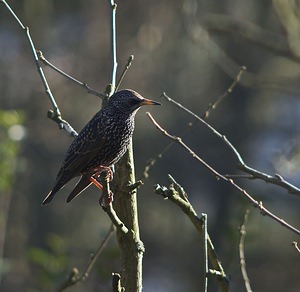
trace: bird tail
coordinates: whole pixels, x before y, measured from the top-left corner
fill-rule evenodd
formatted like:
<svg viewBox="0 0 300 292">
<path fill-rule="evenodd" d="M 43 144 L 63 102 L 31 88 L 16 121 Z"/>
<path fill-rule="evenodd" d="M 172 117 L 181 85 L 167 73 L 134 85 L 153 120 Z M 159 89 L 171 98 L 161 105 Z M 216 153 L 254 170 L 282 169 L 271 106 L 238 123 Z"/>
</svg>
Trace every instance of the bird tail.
<svg viewBox="0 0 300 292">
<path fill-rule="evenodd" d="M 72 173 L 61 171 L 63 170 L 60 170 L 54 187 L 53 188 L 49 193 L 44 200 L 43 199 L 42 205 L 45 205 L 51 202 L 57 192 L 61 189 L 74 177 L 75 177 Z"/>
<path fill-rule="evenodd" d="M 78 196 L 87 188 L 93 183 L 89 180 L 90 176 L 83 175 L 78 182 L 70 194 L 67 199 L 67 203 L 68 203 L 72 200 Z"/>
<path fill-rule="evenodd" d="M 57 192 L 60 188 L 58 189 L 54 188 L 53 190 L 49 192 L 45 199 L 43 200 L 42 205 L 45 205 L 50 203 L 54 197 Z"/>
<path fill-rule="evenodd" d="M 52 200 L 57 192 L 65 186 L 65 184 L 71 179 L 68 177 L 61 177 L 61 179 L 60 177 L 51 191 L 50 191 L 43 201 L 42 204 L 43 205 L 49 204 Z"/>
</svg>

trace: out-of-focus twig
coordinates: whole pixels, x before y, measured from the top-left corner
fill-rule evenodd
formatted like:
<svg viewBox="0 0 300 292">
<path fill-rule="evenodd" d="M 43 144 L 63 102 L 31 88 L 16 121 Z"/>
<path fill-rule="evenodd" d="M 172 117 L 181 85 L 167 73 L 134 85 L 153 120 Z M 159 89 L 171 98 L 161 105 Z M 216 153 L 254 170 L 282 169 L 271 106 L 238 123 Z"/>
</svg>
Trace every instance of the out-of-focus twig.
<svg viewBox="0 0 300 292">
<path fill-rule="evenodd" d="M 213 103 L 210 103 L 208 107 L 202 115 L 202 119 L 207 119 L 211 113 L 227 96 L 231 94 L 236 86 L 237 86 L 241 79 L 243 74 L 247 69 L 245 66 L 242 66 L 235 79 L 222 95 L 217 98 Z M 157 161 L 162 158 L 165 153 L 169 150 L 174 143 L 174 141 L 170 141 L 167 145 L 155 158 L 151 158 L 145 166 L 141 180 L 149 177 L 149 173 L 150 169 L 154 166 Z M 192 128 L 194 126 L 198 123 L 200 122 L 197 119 L 193 122 L 189 122 L 186 128 L 180 135 L 182 137 L 189 132 Z M 161 97 L 164 97 L 167 101 L 172 102 L 174 101 L 165 93 L 162 93 Z"/>
<path fill-rule="evenodd" d="M 300 57 L 300 39 L 299 41 L 300 27 L 299 8 L 297 1 L 290 1 L 272 0 L 273 6 L 286 32 L 288 42 L 288 46 L 292 55 L 299 59 Z"/>
<path fill-rule="evenodd" d="M 232 78 L 234 78 L 239 70 L 240 66 L 234 59 L 235 58 L 231 56 L 211 38 L 209 34 L 199 21 L 200 17 L 192 11 L 188 9 L 183 9 L 183 19 L 187 34 L 196 45 L 206 50 L 208 55 L 212 60 L 226 74 Z M 254 73 L 246 71 L 240 83 L 242 86 L 263 89 L 267 89 L 278 90 L 295 94 L 299 94 L 299 89 L 296 81 L 279 73 Z M 285 1 L 278 0 L 276 1 L 282 3 L 291 2 L 295 1 Z"/>
<path fill-rule="evenodd" d="M 196 154 L 191 148 L 186 145 L 180 137 L 174 136 L 170 134 L 164 129 L 160 126 L 150 113 L 147 113 L 152 122 L 156 127 L 160 131 L 168 138 L 175 141 L 187 151 L 192 157 L 198 161 L 210 171 L 217 179 L 221 179 L 232 185 L 236 189 L 245 196 L 252 205 L 260 210 L 262 214 L 267 216 L 271 218 L 275 221 L 279 223 L 286 228 L 290 230 L 300 236 L 300 231 L 296 228 L 282 219 L 280 218 L 263 206 L 263 201 L 256 201 L 248 192 L 233 181 L 233 179 L 229 179 L 224 176 L 217 171 Z M 216 134 L 221 135 L 222 139 L 229 145 L 231 145 L 227 138 L 218 133 L 212 126 L 208 125 Z M 234 147 L 232 149 L 237 152 L 237 155 L 240 156 L 240 155 Z M 202 121 L 205 123 L 207 122 Z"/>
<path fill-rule="evenodd" d="M 208 13 L 203 17 L 201 19 L 201 23 L 205 29 L 206 29 L 210 32 L 217 32 L 227 34 L 232 34 L 241 38 L 245 39 L 254 43 L 262 46 L 276 53 L 286 57 L 291 58 L 295 61 L 299 62 L 300 60 L 298 57 L 294 57 L 292 54 L 285 35 L 266 30 L 259 26 L 253 23 L 243 20 L 233 18 L 232 15 L 228 15 Z"/>
<path fill-rule="evenodd" d="M 75 267 L 73 268 L 65 282 L 62 284 L 58 290 L 59 292 L 63 291 L 67 288 L 83 281 L 88 277 L 98 258 L 108 243 L 112 236 L 114 232 L 114 228 L 113 224 L 112 224 L 108 232 L 97 250 L 91 257 L 90 260 L 81 274 L 80 274 L 79 270 Z"/>
<path fill-rule="evenodd" d="M 244 247 L 246 232 L 246 225 L 250 211 L 247 209 L 244 216 L 243 222 L 240 227 L 240 235 L 239 250 L 240 262 L 241 270 L 247 292 L 252 292 L 252 291 L 249 278 L 247 273 L 246 266 L 245 255 L 244 251 Z"/>
</svg>

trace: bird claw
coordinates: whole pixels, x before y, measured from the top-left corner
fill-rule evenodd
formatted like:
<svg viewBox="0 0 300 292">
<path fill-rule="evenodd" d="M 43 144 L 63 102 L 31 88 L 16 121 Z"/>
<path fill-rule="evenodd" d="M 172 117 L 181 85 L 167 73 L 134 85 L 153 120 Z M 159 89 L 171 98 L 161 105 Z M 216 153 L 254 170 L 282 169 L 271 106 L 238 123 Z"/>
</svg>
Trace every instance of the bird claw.
<svg viewBox="0 0 300 292">
<path fill-rule="evenodd" d="M 112 191 L 109 191 L 111 192 L 107 195 L 109 196 L 105 196 L 104 194 L 100 197 L 99 202 L 99 204 L 102 206 L 100 207 L 106 208 L 112 203 L 114 199 L 114 195 Z"/>
<path fill-rule="evenodd" d="M 101 173 L 105 171 L 109 173 L 109 182 L 113 180 L 113 172 L 110 167 L 102 166 L 100 166 L 97 170 L 97 172 L 93 175 L 95 178 L 99 178 L 101 174 Z"/>
</svg>

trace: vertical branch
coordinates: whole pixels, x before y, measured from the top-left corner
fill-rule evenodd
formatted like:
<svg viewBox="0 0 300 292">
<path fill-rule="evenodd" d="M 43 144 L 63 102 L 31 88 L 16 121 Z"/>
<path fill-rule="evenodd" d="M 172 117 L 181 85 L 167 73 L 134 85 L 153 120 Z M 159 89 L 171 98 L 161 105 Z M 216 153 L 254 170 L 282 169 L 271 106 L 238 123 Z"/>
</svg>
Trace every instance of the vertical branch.
<svg viewBox="0 0 300 292">
<path fill-rule="evenodd" d="M 204 284 L 203 291 L 206 292 L 207 292 L 208 286 L 208 243 L 207 241 L 208 237 L 207 228 L 207 214 L 202 214 L 203 221 L 204 235 L 203 233 L 204 255 L 204 266 L 205 264 L 204 273 Z"/>
<path fill-rule="evenodd" d="M 144 250 L 144 246 L 140 239 L 139 226 L 138 219 L 136 190 L 131 188 L 135 181 L 134 164 L 132 146 L 131 142 L 127 152 L 121 159 L 116 166 L 116 172 L 114 182 L 116 183 L 114 192 L 115 196 L 114 206 L 118 215 L 130 231 L 127 233 L 121 232 L 117 229 L 117 238 L 120 249 L 121 257 L 121 282 L 126 291 L 133 291 L 138 292 L 142 291 L 142 262 Z"/>
<path fill-rule="evenodd" d="M 116 87 L 116 83 L 117 67 L 118 66 L 117 59 L 117 46 L 116 41 L 117 43 L 116 34 L 116 17 L 117 5 L 114 0 L 110 0 L 111 10 L 112 8 L 111 19 L 111 24 L 112 22 L 111 30 L 112 28 L 111 35 L 111 39 L 112 59 L 112 73 L 111 82 L 112 90 L 111 94 L 115 91 Z"/>
<path fill-rule="evenodd" d="M 247 292 L 252 292 L 252 291 L 249 278 L 247 272 L 246 268 L 246 264 L 244 250 L 244 246 L 246 231 L 246 226 L 245 226 L 248 219 L 249 212 L 248 208 L 245 213 L 243 222 L 240 228 L 240 235 L 239 250 L 240 260 L 241 270 L 243 277 L 246 289 Z"/>
<path fill-rule="evenodd" d="M 135 183 L 134 165 L 132 145 L 132 141 L 127 152 L 116 166 L 116 172 L 114 181 L 115 185 L 114 193 L 116 193 L 114 205 L 116 212 L 122 221 L 128 228 L 130 232 L 125 233 L 117 229 L 117 238 L 120 249 L 121 257 L 121 265 L 122 269 L 121 274 L 121 284 L 125 289 L 127 291 L 133 291 L 138 292 L 142 290 L 142 261 L 144 250 L 143 244 L 140 240 L 139 227 L 138 223 L 137 208 L 136 189 L 129 188 Z M 112 9 L 111 19 L 112 23 L 111 44 L 112 44 L 112 69 L 111 90 L 110 94 L 116 90 L 117 57 L 116 42 L 116 13 L 117 5 L 114 0 L 110 0 L 110 4 Z"/>
</svg>

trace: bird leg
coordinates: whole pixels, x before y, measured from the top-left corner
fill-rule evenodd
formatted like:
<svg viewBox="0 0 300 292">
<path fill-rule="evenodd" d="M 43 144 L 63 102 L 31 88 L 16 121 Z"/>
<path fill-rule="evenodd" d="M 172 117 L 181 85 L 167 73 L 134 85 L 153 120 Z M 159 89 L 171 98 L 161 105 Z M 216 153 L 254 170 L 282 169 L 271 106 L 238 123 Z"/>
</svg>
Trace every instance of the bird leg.
<svg viewBox="0 0 300 292">
<path fill-rule="evenodd" d="M 103 193 L 99 200 L 99 204 L 103 207 L 106 207 L 110 205 L 113 201 L 113 192 L 109 190 L 109 195 L 108 193 L 107 199 Z M 100 175 L 100 172 L 97 172 L 95 175 L 90 177 L 89 180 L 98 188 L 103 192 L 104 188 L 98 181 L 97 179 Z M 109 168 L 110 172 L 109 173 L 110 177 L 109 179 L 111 180 L 111 175 L 112 173 L 110 169 Z M 107 170 L 106 168 L 105 170 Z"/>
<path fill-rule="evenodd" d="M 93 176 L 88 179 L 98 188 L 102 191 L 103 191 L 103 187 Z"/>
<path fill-rule="evenodd" d="M 94 169 L 95 174 L 93 176 L 97 178 L 98 178 L 103 171 L 107 171 L 109 174 L 109 181 L 112 181 L 113 179 L 113 172 L 110 167 L 105 166 L 101 166 L 100 164 L 100 166 Z"/>
</svg>

